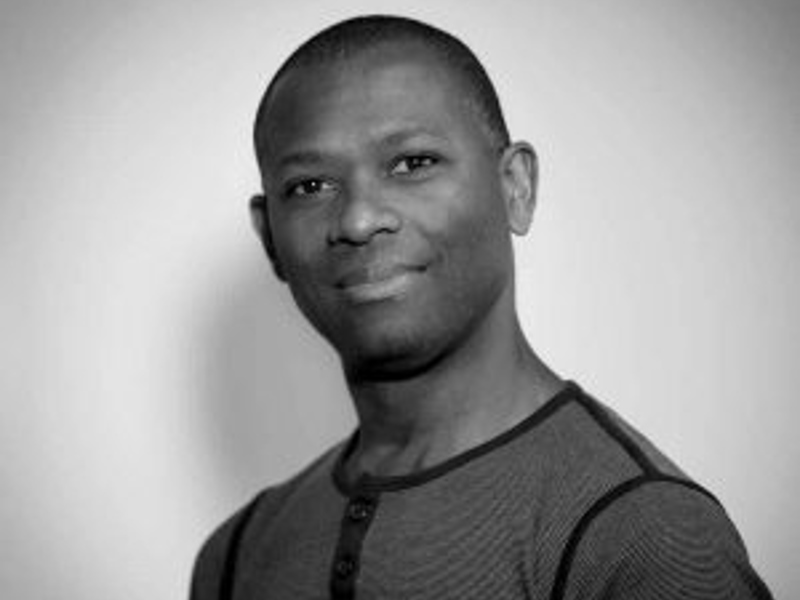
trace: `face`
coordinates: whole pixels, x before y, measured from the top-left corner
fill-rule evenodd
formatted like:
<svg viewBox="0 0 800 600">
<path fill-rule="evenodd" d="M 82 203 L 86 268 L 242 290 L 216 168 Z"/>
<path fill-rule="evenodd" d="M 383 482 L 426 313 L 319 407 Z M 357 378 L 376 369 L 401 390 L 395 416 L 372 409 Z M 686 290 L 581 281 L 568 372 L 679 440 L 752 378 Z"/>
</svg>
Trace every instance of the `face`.
<svg viewBox="0 0 800 600">
<path fill-rule="evenodd" d="M 512 262 L 507 209 L 503 201 L 502 160 L 464 100 L 461 85 L 450 72 L 417 49 L 399 46 L 362 55 L 343 64 L 290 73 L 279 83 L 266 114 L 267 150 L 261 164 L 267 207 L 265 231 L 272 255 L 306 318 L 336 347 L 350 377 L 396 377 L 425 368 L 466 343 L 511 287 Z"/>
</svg>

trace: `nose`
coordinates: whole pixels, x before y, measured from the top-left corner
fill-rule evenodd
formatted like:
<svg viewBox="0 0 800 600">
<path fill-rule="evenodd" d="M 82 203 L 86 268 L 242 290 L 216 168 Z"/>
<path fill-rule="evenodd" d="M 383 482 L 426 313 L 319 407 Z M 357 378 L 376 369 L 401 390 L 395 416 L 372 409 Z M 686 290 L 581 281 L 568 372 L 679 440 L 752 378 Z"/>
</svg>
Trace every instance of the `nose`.
<svg viewBox="0 0 800 600">
<path fill-rule="evenodd" d="M 354 245 L 364 245 L 369 243 L 376 235 L 396 233 L 401 228 L 402 220 L 381 188 L 380 182 L 370 181 L 353 181 L 340 197 L 338 209 L 332 224 L 328 239 L 331 245 L 343 244 Z"/>
</svg>

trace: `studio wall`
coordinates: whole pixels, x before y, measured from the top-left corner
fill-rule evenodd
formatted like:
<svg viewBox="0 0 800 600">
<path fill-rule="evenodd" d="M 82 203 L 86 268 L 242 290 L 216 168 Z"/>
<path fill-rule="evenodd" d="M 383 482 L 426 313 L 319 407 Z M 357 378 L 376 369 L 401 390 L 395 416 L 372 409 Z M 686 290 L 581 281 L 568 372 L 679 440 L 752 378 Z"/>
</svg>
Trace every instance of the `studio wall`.
<svg viewBox="0 0 800 600">
<path fill-rule="evenodd" d="M 0 582 L 4 597 L 20 600 L 186 598 L 194 553 L 213 527 L 264 486 L 283 480 L 356 425 L 335 356 L 297 314 L 287 290 L 275 280 L 249 224 L 246 201 L 260 186 L 249 137 L 254 110 L 269 77 L 292 48 L 323 26 L 362 12 L 397 12 L 396 3 L 363 0 L 335 3 L 294 0 L 63 2 L 4 2 L 0 24 L 0 328 L 0 474 L 5 482 L 0 507 L 4 530 Z M 513 136 L 531 141 L 540 156 L 539 202 L 532 232 L 516 241 L 518 303 L 525 328 L 543 359 L 618 410 L 721 498 L 746 541 L 752 560 L 778 598 L 800 594 L 800 520 L 792 502 L 800 489 L 797 391 L 800 384 L 800 271 L 800 159 L 799 4 L 735 0 L 652 2 L 411 1 L 401 11 L 453 31 L 474 48 L 496 81 Z"/>
</svg>

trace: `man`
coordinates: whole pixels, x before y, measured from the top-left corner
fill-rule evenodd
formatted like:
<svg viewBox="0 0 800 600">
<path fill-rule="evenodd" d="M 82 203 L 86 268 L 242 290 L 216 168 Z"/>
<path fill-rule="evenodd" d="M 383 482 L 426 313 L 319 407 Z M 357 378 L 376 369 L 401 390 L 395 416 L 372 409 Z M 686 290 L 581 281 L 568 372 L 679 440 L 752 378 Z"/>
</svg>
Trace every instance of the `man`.
<svg viewBox="0 0 800 600">
<path fill-rule="evenodd" d="M 368 17 L 342 22 L 310 39 L 287 60 L 268 87 L 256 117 L 255 144 L 265 193 L 252 201 L 252 216 L 278 278 L 287 283 L 301 311 L 338 352 L 359 419 L 359 430 L 286 483 L 268 489 L 216 530 L 197 558 L 192 599 L 433 598 L 769 598 L 769 593 L 752 569 L 738 534 L 713 496 L 687 478 L 639 434 L 573 383 L 565 383 L 536 356 L 521 331 L 515 307 L 511 234 L 526 234 L 535 206 L 537 159 L 530 144 L 510 141 L 494 89 L 479 62 L 461 42 L 427 25 L 400 18 Z"/>
</svg>

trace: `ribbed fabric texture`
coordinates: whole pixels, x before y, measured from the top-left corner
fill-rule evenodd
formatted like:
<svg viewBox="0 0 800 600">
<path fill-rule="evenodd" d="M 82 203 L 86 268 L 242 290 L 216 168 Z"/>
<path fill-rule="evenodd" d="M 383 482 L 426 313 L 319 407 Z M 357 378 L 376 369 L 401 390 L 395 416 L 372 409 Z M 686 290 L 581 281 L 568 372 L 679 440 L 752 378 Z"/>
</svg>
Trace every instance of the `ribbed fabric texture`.
<svg viewBox="0 0 800 600">
<path fill-rule="evenodd" d="M 577 599 L 770 598 L 769 593 L 749 564 L 746 551 L 733 525 L 713 498 L 694 484 L 640 435 L 573 384 L 534 415 L 508 433 L 439 466 L 407 477 L 367 478 L 348 486 L 339 472 L 347 446 L 341 443 L 289 482 L 267 490 L 218 529 L 206 543 L 196 562 L 191 600 L 220 600 L 356 598 L 361 599 Z"/>
</svg>

